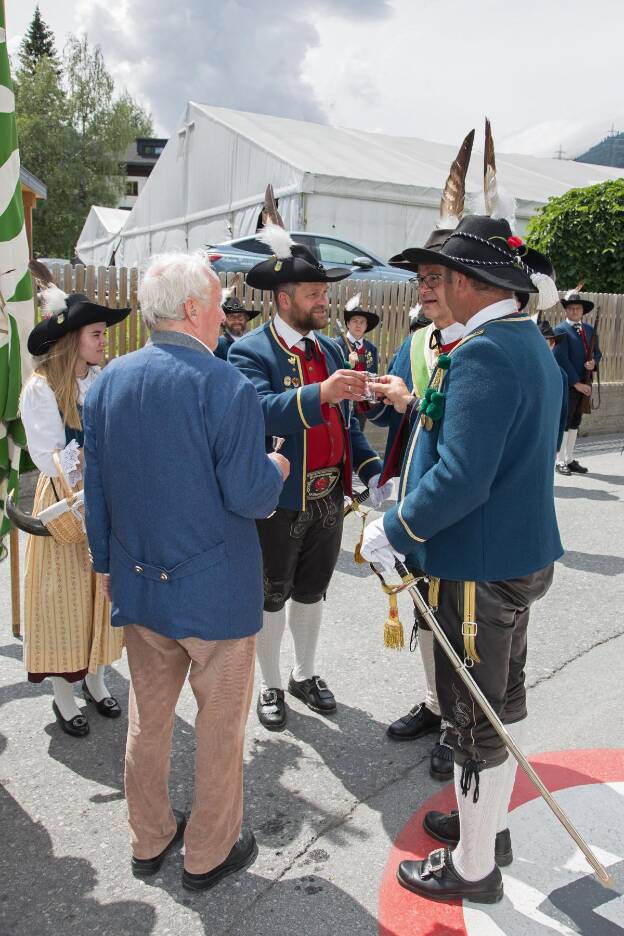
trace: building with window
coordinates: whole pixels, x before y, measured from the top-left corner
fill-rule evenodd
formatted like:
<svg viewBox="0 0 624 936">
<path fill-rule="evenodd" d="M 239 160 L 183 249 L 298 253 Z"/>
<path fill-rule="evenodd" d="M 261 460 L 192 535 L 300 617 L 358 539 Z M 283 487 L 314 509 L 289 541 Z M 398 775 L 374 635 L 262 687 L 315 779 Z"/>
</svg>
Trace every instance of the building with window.
<svg viewBox="0 0 624 936">
<path fill-rule="evenodd" d="M 128 147 L 122 165 L 125 169 L 127 175 L 126 190 L 117 207 L 126 210 L 132 209 L 142 189 L 166 144 L 168 139 L 158 138 L 138 138 Z"/>
</svg>

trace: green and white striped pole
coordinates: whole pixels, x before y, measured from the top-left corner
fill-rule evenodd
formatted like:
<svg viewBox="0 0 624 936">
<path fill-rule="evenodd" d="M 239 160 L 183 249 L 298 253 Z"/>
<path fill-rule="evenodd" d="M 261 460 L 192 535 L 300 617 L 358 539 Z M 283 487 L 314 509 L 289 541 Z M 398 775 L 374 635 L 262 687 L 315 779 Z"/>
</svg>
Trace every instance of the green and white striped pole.
<svg viewBox="0 0 624 936">
<path fill-rule="evenodd" d="M 17 498 L 19 470 L 27 460 L 25 433 L 18 417 L 19 398 L 22 381 L 22 359 L 20 343 L 24 343 L 34 322 L 34 311 L 32 281 L 28 268 L 29 255 L 19 174 L 20 167 L 15 112 L 15 106 L 6 41 L 6 25 L 4 0 L 0 0 L 0 560 L 8 554 L 3 542 L 12 527 L 5 513 L 6 493 L 14 491 Z M 19 557 L 16 531 L 11 532 L 11 563 L 13 631 L 19 634 Z"/>
</svg>

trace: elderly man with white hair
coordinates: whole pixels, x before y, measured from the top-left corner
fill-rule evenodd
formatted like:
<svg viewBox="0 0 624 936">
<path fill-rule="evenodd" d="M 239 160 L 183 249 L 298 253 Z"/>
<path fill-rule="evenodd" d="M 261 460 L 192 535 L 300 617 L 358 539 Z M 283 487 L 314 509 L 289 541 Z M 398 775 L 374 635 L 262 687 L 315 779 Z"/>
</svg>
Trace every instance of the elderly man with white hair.
<svg viewBox="0 0 624 936">
<path fill-rule="evenodd" d="M 253 861 L 258 850 L 252 831 L 242 827 L 242 750 L 253 682 L 256 634 L 262 625 L 263 585 L 261 554 L 255 522 L 274 511 L 290 466 L 280 454 L 265 454 L 263 417 L 254 387 L 239 371 L 213 356 L 223 318 L 220 283 L 203 255 L 169 254 L 154 258 L 142 278 L 139 294 L 143 317 L 151 330 L 151 340 L 144 348 L 109 363 L 84 404 L 86 522 L 94 570 L 109 575 L 113 625 L 124 627 L 131 679 L 125 782 L 135 876 L 156 874 L 171 846 L 185 838 L 183 885 L 191 890 L 204 890 Z M 197 702 L 195 786 L 190 818 L 172 808 L 167 790 L 175 706 L 187 676 Z"/>
</svg>

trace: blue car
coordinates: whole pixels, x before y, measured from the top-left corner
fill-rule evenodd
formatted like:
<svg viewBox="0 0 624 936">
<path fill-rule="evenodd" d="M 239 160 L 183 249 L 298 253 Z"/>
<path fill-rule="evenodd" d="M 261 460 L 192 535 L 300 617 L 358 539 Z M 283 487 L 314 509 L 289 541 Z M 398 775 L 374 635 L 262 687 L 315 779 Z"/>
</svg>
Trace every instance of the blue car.
<svg viewBox="0 0 624 936">
<path fill-rule="evenodd" d="M 414 274 L 393 268 L 369 252 L 355 245 L 330 236 L 303 232 L 291 232 L 291 239 L 308 247 L 324 265 L 350 267 L 353 271 L 351 279 L 392 281 L 406 281 L 414 278 Z M 246 237 L 207 247 L 209 258 L 216 273 L 230 273 L 241 272 L 245 274 L 265 256 L 270 256 L 271 252 L 270 248 L 253 237 Z"/>
</svg>

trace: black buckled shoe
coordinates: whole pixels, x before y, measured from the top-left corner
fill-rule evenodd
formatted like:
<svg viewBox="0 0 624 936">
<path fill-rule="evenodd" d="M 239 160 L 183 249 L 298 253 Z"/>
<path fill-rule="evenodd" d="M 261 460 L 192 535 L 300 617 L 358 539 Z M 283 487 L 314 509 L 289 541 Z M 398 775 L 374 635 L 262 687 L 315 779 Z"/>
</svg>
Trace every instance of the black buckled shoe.
<svg viewBox="0 0 624 936">
<path fill-rule="evenodd" d="M 457 845 L 460 837 L 460 823 L 458 811 L 453 809 L 450 814 L 434 811 L 427 812 L 423 821 L 423 826 L 426 832 L 437 840 L 449 845 Z M 509 865 L 514 861 L 509 828 L 497 833 L 495 843 L 495 862 L 501 868 Z"/>
<path fill-rule="evenodd" d="M 428 710 L 424 703 L 419 703 L 412 708 L 408 714 L 399 718 L 388 727 L 387 732 L 388 736 L 394 740 L 401 741 L 412 740 L 427 734 L 440 732 L 441 717 Z"/>
<path fill-rule="evenodd" d="M 588 472 L 588 469 L 585 467 L 580 465 L 576 459 L 568 463 L 567 467 L 570 473 L 575 473 L 584 474 Z"/>
<path fill-rule="evenodd" d="M 454 771 L 454 748 L 444 740 L 444 731 L 439 740 L 434 746 L 431 752 L 429 773 L 431 777 L 441 782 L 445 782 L 453 779 Z"/>
<path fill-rule="evenodd" d="M 64 732 L 73 737 L 83 737 L 89 734 L 90 729 L 87 718 L 82 715 L 78 715 L 68 720 L 63 717 L 55 701 L 52 704 L 54 714 L 58 723 Z"/>
<path fill-rule="evenodd" d="M 312 710 L 323 714 L 335 711 L 336 707 L 335 697 L 323 679 L 318 676 L 314 676 L 301 681 L 295 680 L 291 674 L 288 685 L 288 692 L 302 701 Z"/>
<path fill-rule="evenodd" d="M 397 873 L 398 883 L 405 888 L 425 898 L 438 901 L 447 901 L 455 899 L 466 899 L 472 902 L 492 904 L 500 901 L 503 896 L 503 884 L 500 869 L 496 865 L 492 872 L 479 881 L 471 882 L 463 880 L 454 867 L 450 849 L 440 849 L 433 852 L 424 860 L 407 860 L 400 863 Z"/>
<path fill-rule="evenodd" d="M 182 839 L 185 831 L 187 820 L 186 816 L 181 812 L 174 809 L 173 811 L 176 819 L 176 831 L 173 837 L 166 847 L 155 857 L 147 859 L 139 859 L 133 856 L 131 860 L 131 864 L 132 872 L 135 877 L 147 877 L 153 875 L 160 869 L 167 854 L 174 845 Z"/>
<path fill-rule="evenodd" d="M 262 688 L 259 695 L 256 708 L 259 721 L 263 726 L 269 730 L 280 730 L 284 728 L 286 724 L 287 716 L 283 690 L 274 688 Z"/>
<path fill-rule="evenodd" d="M 568 465 L 561 463 L 556 463 L 555 468 L 556 472 L 562 475 L 566 476 L 570 476 L 572 473 Z"/>
<path fill-rule="evenodd" d="M 258 849 L 254 834 L 248 829 L 243 829 L 239 838 L 224 861 L 207 873 L 201 874 L 193 874 L 183 869 L 182 882 L 184 887 L 189 890 L 202 891 L 212 888 L 227 876 L 251 865 L 257 856 Z"/>
<path fill-rule="evenodd" d="M 83 680 L 82 685 L 83 696 L 88 703 L 93 703 L 101 716 L 113 719 L 118 718 L 121 714 L 121 708 L 117 700 L 113 696 L 108 696 L 98 702 L 89 691 L 85 680 Z"/>
</svg>

